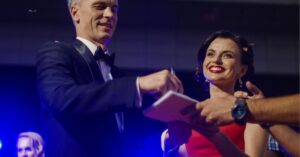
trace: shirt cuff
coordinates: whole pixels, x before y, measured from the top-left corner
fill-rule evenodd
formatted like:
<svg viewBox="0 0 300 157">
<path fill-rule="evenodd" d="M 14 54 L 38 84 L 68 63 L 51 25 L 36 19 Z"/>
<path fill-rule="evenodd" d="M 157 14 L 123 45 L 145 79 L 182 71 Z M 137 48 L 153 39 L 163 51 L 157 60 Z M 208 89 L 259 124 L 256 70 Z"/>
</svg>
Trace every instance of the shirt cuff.
<svg viewBox="0 0 300 157">
<path fill-rule="evenodd" d="M 139 77 L 137 77 L 136 82 L 136 86 L 137 92 L 136 99 L 135 103 L 136 101 L 136 106 L 137 108 L 141 108 L 142 106 L 142 97 L 141 92 L 139 86 Z"/>
</svg>

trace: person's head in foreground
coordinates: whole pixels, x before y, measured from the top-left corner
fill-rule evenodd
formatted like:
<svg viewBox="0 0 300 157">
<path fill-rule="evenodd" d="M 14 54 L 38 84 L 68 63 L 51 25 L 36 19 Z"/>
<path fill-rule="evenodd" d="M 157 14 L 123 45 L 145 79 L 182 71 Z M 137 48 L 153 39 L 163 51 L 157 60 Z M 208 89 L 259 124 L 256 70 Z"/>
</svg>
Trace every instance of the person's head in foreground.
<svg viewBox="0 0 300 157">
<path fill-rule="evenodd" d="M 44 142 L 42 138 L 38 133 L 32 132 L 23 132 L 19 134 L 17 142 L 17 156 L 20 157 L 45 157 L 44 148 Z"/>
</svg>

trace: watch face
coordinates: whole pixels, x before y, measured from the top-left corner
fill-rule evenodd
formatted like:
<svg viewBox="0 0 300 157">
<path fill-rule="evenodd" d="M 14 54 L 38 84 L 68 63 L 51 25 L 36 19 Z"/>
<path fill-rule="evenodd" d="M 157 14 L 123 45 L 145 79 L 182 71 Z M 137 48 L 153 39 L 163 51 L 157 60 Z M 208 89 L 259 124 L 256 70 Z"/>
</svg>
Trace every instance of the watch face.
<svg viewBox="0 0 300 157">
<path fill-rule="evenodd" d="M 244 99 L 237 99 L 237 102 L 236 100 L 235 105 L 232 109 L 232 116 L 237 124 L 241 125 L 245 124 L 246 120 L 246 118 L 248 111 L 247 105 Z"/>
<path fill-rule="evenodd" d="M 244 117 L 247 112 L 246 113 L 246 108 L 243 106 L 239 104 L 238 104 L 234 110 L 234 112 L 233 112 L 236 119 L 240 120 L 244 118 Z"/>
</svg>

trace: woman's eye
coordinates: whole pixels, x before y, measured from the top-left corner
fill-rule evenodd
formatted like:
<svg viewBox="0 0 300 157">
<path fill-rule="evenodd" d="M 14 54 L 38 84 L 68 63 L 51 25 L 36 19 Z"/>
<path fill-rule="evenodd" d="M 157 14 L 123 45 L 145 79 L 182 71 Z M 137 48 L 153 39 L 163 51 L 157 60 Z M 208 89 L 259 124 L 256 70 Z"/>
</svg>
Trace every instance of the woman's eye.
<svg viewBox="0 0 300 157">
<path fill-rule="evenodd" d="M 233 55 L 228 53 L 227 53 L 223 55 L 225 59 L 226 58 L 233 58 Z"/>
</svg>

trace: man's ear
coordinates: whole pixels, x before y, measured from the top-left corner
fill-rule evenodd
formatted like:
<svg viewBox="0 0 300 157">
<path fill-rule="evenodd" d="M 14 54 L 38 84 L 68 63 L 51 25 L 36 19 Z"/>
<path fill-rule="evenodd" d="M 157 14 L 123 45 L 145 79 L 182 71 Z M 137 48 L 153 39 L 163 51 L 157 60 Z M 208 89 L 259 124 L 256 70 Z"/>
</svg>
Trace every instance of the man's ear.
<svg viewBox="0 0 300 157">
<path fill-rule="evenodd" d="M 75 23 L 79 23 L 80 21 L 79 13 L 78 9 L 79 11 L 78 5 L 71 5 L 70 9 L 69 10 L 72 18 L 74 22 Z"/>
<path fill-rule="evenodd" d="M 241 65 L 240 78 L 242 77 L 247 73 L 248 67 L 247 65 Z"/>
</svg>

